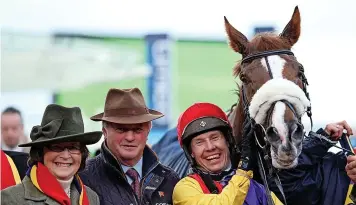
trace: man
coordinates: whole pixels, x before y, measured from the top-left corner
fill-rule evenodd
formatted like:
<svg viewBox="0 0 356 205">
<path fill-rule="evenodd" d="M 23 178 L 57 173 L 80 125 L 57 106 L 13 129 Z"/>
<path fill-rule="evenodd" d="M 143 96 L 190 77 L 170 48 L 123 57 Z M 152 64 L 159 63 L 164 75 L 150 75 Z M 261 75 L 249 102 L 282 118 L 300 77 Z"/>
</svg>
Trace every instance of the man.
<svg viewBox="0 0 356 205">
<path fill-rule="evenodd" d="M 222 204 L 265 204 L 269 203 L 282 204 L 272 192 L 270 200 L 263 186 L 252 179 L 253 175 L 252 171 L 257 163 L 253 149 L 254 138 L 250 135 L 243 139 L 241 153 L 241 160 L 239 162 L 236 144 L 232 135 L 232 129 L 224 112 L 220 108 L 213 104 L 207 103 L 196 103 L 190 107 L 180 116 L 177 127 L 178 139 L 193 169 L 194 173 L 184 178 L 177 183 L 173 193 L 173 203 L 178 205 L 202 204 L 206 205 L 210 204 L 215 205 Z"/>
<path fill-rule="evenodd" d="M 1 117 L 1 189 L 20 183 L 24 176 L 27 170 L 28 166 L 27 167 L 28 153 L 29 149 L 24 149 L 18 146 L 21 142 L 25 142 L 24 138 L 25 140 L 23 121 L 21 114 L 19 110 L 13 107 L 8 107 L 2 112 Z"/>
<path fill-rule="evenodd" d="M 101 154 L 88 161 L 86 168 L 81 174 L 84 183 L 95 191 L 99 196 L 100 200 L 100 204 L 107 205 L 120 204 L 124 205 L 155 204 L 172 204 L 172 193 L 175 185 L 179 179 L 177 174 L 172 170 L 160 164 L 155 154 L 146 144 L 147 138 L 152 125 L 151 121 L 163 117 L 162 113 L 147 108 L 141 92 L 137 87 L 132 89 L 110 89 L 107 95 L 105 105 L 104 112 L 91 117 L 93 121 L 102 121 L 102 129 L 105 139 L 101 148 Z"/>
<path fill-rule="evenodd" d="M 24 150 L 23 148 L 18 147 L 18 144 L 25 141 L 24 128 L 22 116 L 20 111 L 17 109 L 13 107 L 8 107 L 2 112 L 1 117 L 1 149 L 4 150 L 11 151 L 24 152 L 22 151 L 28 152 L 28 149 Z"/>
</svg>

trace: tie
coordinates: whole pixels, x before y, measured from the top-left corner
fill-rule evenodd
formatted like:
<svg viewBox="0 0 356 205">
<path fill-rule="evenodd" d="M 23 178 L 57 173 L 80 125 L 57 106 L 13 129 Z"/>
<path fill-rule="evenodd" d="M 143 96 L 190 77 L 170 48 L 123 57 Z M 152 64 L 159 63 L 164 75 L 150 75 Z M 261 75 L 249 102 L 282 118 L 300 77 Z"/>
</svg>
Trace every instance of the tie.
<svg viewBox="0 0 356 205">
<path fill-rule="evenodd" d="M 139 199 L 140 197 L 140 188 L 139 175 L 137 171 L 133 168 L 131 168 L 127 170 L 126 174 L 133 180 L 131 184 L 131 186 L 135 193 L 138 197 Z"/>
</svg>

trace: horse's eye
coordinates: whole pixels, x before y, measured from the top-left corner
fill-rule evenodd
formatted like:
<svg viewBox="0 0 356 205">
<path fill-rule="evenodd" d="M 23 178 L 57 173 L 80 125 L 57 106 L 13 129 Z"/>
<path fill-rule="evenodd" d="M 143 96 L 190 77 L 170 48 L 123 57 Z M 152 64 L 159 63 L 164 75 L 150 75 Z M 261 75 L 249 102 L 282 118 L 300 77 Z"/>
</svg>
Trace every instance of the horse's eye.
<svg viewBox="0 0 356 205">
<path fill-rule="evenodd" d="M 245 83 L 248 83 L 248 80 L 245 75 L 241 73 L 240 76 L 240 80 Z"/>
</svg>

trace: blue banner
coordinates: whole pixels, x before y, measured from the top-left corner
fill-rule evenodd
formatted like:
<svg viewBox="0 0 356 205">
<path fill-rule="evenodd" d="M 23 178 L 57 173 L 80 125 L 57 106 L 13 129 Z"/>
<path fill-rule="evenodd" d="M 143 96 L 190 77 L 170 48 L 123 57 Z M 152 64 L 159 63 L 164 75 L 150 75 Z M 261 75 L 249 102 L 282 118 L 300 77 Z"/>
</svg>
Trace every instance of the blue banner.
<svg viewBox="0 0 356 205">
<path fill-rule="evenodd" d="M 266 32 L 274 32 L 275 30 L 274 26 L 257 26 L 255 27 L 254 28 L 254 34 Z"/>
<path fill-rule="evenodd" d="M 147 64 L 152 68 L 151 73 L 148 79 L 148 104 L 149 108 L 162 112 L 165 116 L 159 119 L 153 121 L 153 128 L 168 129 L 171 121 L 171 105 L 172 107 L 171 98 L 172 94 L 171 77 L 171 40 L 167 34 L 155 34 L 151 35 L 145 35 L 146 47 L 146 58 Z"/>
</svg>

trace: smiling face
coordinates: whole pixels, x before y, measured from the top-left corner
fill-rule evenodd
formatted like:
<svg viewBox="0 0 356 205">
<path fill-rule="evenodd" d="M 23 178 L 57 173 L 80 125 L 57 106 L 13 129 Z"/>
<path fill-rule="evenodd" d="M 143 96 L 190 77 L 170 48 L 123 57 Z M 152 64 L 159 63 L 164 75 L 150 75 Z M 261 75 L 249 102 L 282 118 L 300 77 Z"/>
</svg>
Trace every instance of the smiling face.
<svg viewBox="0 0 356 205">
<path fill-rule="evenodd" d="M 80 143 L 76 142 L 67 142 L 63 143 L 54 144 L 44 148 L 44 159 L 43 157 L 44 164 L 55 177 L 60 180 L 68 180 L 74 176 L 78 172 L 81 162 L 82 155 L 80 149 Z M 62 150 L 66 147 L 67 149 Z"/>
<path fill-rule="evenodd" d="M 227 168 L 230 162 L 229 151 L 228 147 L 227 142 L 222 132 L 217 130 L 206 132 L 197 136 L 193 138 L 190 144 L 192 158 L 195 160 L 199 167 L 205 171 L 212 173 L 219 173 Z"/>
<path fill-rule="evenodd" d="M 150 122 L 137 124 L 120 124 L 105 122 L 103 128 L 103 132 L 106 139 L 106 142 L 109 149 L 122 164 L 129 166 L 133 166 L 139 161 L 143 154 L 143 151 L 145 147 L 151 124 Z"/>
</svg>

